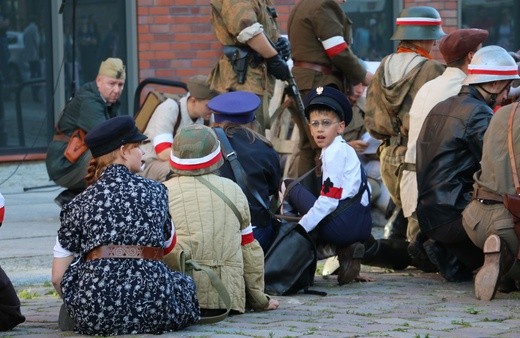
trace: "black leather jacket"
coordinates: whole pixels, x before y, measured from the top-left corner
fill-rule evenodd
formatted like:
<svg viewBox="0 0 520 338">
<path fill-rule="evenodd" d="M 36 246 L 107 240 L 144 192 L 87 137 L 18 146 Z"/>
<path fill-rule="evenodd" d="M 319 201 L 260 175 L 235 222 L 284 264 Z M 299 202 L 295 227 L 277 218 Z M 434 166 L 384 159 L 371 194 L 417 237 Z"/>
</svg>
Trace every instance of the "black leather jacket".
<svg viewBox="0 0 520 338">
<path fill-rule="evenodd" d="M 430 112 L 425 120 L 417 141 L 417 164 L 418 199 L 417 214 L 421 230 L 426 232 L 457 219 L 472 197 L 473 174 L 480 169 L 484 134 L 488 126 L 493 113 L 491 108 L 486 104 L 485 100 L 474 86 L 463 86 L 457 96 L 451 97 L 435 106 Z"/>
</svg>

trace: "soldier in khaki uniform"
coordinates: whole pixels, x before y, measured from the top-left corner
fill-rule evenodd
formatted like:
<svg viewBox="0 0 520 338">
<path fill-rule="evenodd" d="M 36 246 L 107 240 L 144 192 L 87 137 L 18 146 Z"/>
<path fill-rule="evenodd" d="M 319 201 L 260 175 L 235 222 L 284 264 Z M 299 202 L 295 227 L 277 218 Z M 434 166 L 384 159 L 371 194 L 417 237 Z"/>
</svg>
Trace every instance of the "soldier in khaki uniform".
<svg viewBox="0 0 520 338">
<path fill-rule="evenodd" d="M 397 206 L 391 219 L 396 221 L 388 223 L 389 229 L 384 232 L 389 234 L 389 238 L 411 239 L 418 230 L 418 224 L 408 224 L 409 230 L 406 234 L 407 223 L 402 214 L 399 192 L 399 181 L 407 145 L 407 140 L 409 125 L 409 111 L 415 95 L 423 84 L 442 74 L 445 68 L 443 64 L 431 59 L 430 52 L 436 41 L 445 35 L 441 27 L 441 18 L 436 9 L 426 6 L 404 8 L 396 20 L 397 27 L 391 39 L 400 41 L 397 51 L 385 57 L 376 71 L 373 80 L 369 86 L 367 92 L 365 125 L 372 136 L 383 141 L 378 151 L 381 163 L 381 173 L 383 181 L 388 189 L 392 200 Z"/>
<path fill-rule="evenodd" d="M 144 163 L 143 170 L 138 174 L 140 175 L 160 182 L 165 181 L 170 173 L 170 166 L 169 162 L 171 146 L 176 133 L 182 127 L 193 124 L 202 124 L 211 123 L 213 119 L 212 113 L 208 107 L 208 101 L 212 98 L 219 94 L 209 89 L 206 75 L 197 75 L 190 78 L 187 84 L 189 92 L 177 100 L 173 98 L 168 98 L 156 107 L 143 133 L 151 140 L 141 146 L 145 153 L 143 156 Z"/>
<path fill-rule="evenodd" d="M 514 218 L 503 203 L 503 195 L 508 194 L 517 194 L 513 178 L 513 174 L 510 154 L 508 149 L 509 143 L 508 135 L 509 121 L 514 106 L 510 104 L 501 108 L 494 114 L 484 135 L 482 152 L 481 169 L 474 174 L 474 183 L 473 200 L 467 205 L 462 214 L 462 225 L 473 243 L 484 251 L 484 264 L 475 277 L 475 294 L 478 299 L 487 300 L 494 298 L 500 279 L 504 277 L 503 281 L 520 280 L 520 266 L 518 259 L 519 240 L 515 230 Z M 520 155 L 520 111 L 516 110 L 512 126 L 512 147 L 516 162 L 515 166 L 517 169 Z M 518 73 L 514 75 L 502 75 L 496 72 L 488 74 L 472 75 L 487 81 L 499 81 L 505 78 L 518 77 Z M 503 62 L 501 72 L 512 74 L 519 71 L 511 58 L 509 69 Z M 517 290 L 513 283 L 513 287 L 507 291 Z M 500 287 L 505 288 L 505 283 Z"/>
<path fill-rule="evenodd" d="M 262 99 L 262 104 L 256 112 L 256 119 L 260 126 L 260 132 L 264 133 L 265 128 L 269 128 L 268 120 L 267 101 L 272 95 L 275 79 L 286 80 L 290 78 L 290 71 L 284 59 L 289 58 L 290 50 L 287 40 L 280 37 L 275 19 L 276 13 L 269 0 L 211 0 L 212 14 L 211 21 L 217 38 L 224 47 L 223 54 L 209 76 L 210 88 L 221 93 L 232 91 L 247 91 L 259 95 Z"/>
<path fill-rule="evenodd" d="M 340 7 L 341 0 L 302 0 L 291 11 L 288 22 L 288 33 L 291 44 L 294 66 L 292 70 L 297 85 L 303 98 L 310 89 L 331 84 L 346 94 L 350 84 L 361 83 L 368 84 L 372 77 L 372 73 L 368 72 L 362 63 L 349 47 L 352 42 L 352 23 Z M 300 132 L 298 149 L 295 158 L 295 162 L 291 164 L 289 175 L 293 177 L 299 177 L 313 167 L 317 148 L 308 136 L 308 127 L 301 116 L 293 110 L 292 114 Z"/>
</svg>

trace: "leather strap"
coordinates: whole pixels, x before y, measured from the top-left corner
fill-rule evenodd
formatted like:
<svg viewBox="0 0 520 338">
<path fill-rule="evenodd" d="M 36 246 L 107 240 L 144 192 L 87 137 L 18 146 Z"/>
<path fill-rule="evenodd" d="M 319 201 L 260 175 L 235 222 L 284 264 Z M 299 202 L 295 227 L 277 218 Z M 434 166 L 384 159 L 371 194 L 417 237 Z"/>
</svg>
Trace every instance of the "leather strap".
<svg viewBox="0 0 520 338">
<path fill-rule="evenodd" d="M 58 133 L 60 134 L 55 134 L 53 137 L 53 141 L 59 141 L 67 143 L 69 142 L 70 137 L 62 133 Z"/>
<path fill-rule="evenodd" d="M 249 191 L 262 207 L 270 212 L 270 210 L 266 203 L 255 188 L 248 179 L 248 177 L 243 167 L 238 159 L 237 155 L 232 146 L 226 134 L 223 129 L 219 127 L 215 127 L 214 129 L 220 142 L 222 147 L 222 151 L 224 155 L 229 162 L 231 166 L 237 184 L 241 187 L 243 191 Z"/>
<path fill-rule="evenodd" d="M 513 178 L 514 183 L 516 191 L 516 193 L 520 195 L 520 185 L 517 170 L 515 157 L 513 145 L 513 126 L 514 116 L 518 106 L 518 102 L 514 102 L 512 105 L 511 111 L 508 124 L 508 148 L 510 159 Z"/>
<path fill-rule="evenodd" d="M 294 61 L 294 66 L 297 67 L 313 70 L 319 72 L 323 73 L 321 74 L 329 75 L 333 74 L 333 72 L 331 68 L 323 65 L 304 61 Z"/>
<path fill-rule="evenodd" d="M 404 162 L 402 164 L 402 169 L 408 171 L 416 172 L 416 163 Z"/>
<path fill-rule="evenodd" d="M 473 198 L 476 199 L 488 200 L 492 201 L 503 202 L 503 197 L 500 195 L 493 192 L 488 191 L 481 188 L 474 188 L 473 194 Z"/>
<path fill-rule="evenodd" d="M 104 258 L 118 258 L 141 259 L 158 260 L 162 260 L 164 251 L 163 248 L 158 247 L 154 247 L 131 245 L 115 245 L 111 244 L 109 245 L 105 245 L 99 246 L 95 248 L 88 252 L 85 256 L 86 261 L 94 260 Z"/>
</svg>

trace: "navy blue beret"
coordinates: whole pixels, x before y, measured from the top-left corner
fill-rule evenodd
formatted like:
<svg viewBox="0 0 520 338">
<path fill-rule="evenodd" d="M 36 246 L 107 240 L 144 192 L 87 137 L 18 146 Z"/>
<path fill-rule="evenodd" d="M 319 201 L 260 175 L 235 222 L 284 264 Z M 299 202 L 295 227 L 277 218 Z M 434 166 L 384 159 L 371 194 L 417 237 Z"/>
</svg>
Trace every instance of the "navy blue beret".
<svg viewBox="0 0 520 338">
<path fill-rule="evenodd" d="M 218 95 L 210 100 L 208 104 L 209 109 L 213 111 L 215 122 L 222 122 L 227 121 L 239 124 L 243 124 L 251 122 L 255 119 L 255 112 L 259 107 L 261 102 L 259 97 L 255 94 L 243 91 L 235 91 Z"/>
<path fill-rule="evenodd" d="M 332 87 L 325 86 L 323 87 L 319 87 L 309 92 L 306 96 L 304 101 L 305 109 L 305 114 L 308 120 L 310 113 L 316 106 L 324 106 L 336 112 L 341 121 L 345 121 L 345 125 L 348 125 L 352 119 L 352 110 L 351 105 L 344 93 Z"/>
<path fill-rule="evenodd" d="M 85 142 L 91 151 L 93 157 L 98 157 L 111 152 L 125 144 L 130 143 L 138 143 L 148 138 L 145 135 L 141 134 L 137 128 L 133 119 L 129 116 L 117 116 L 101 123 L 88 132 L 85 137 Z"/>
</svg>

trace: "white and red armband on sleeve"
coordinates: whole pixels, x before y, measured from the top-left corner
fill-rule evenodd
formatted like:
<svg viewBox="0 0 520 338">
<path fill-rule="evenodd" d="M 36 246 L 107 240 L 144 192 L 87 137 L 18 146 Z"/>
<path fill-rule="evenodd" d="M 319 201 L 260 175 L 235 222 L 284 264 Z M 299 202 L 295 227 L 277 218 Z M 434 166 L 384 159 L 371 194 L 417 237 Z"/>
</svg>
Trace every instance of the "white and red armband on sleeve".
<svg viewBox="0 0 520 338">
<path fill-rule="evenodd" d="M 343 51 L 348 48 L 348 45 L 345 40 L 343 36 L 334 36 L 322 41 L 321 41 L 324 49 L 329 58 L 331 58 L 335 56 Z"/>
<path fill-rule="evenodd" d="M 172 146 L 173 140 L 173 135 L 170 133 L 164 133 L 166 134 L 161 134 L 154 137 L 153 142 L 154 149 L 156 153 L 157 155 L 166 149 L 168 149 Z"/>
<path fill-rule="evenodd" d="M 250 223 L 250 225 L 249 226 L 242 230 L 241 231 L 242 240 L 241 243 L 242 246 L 249 244 L 254 241 L 253 228 Z"/>
</svg>

